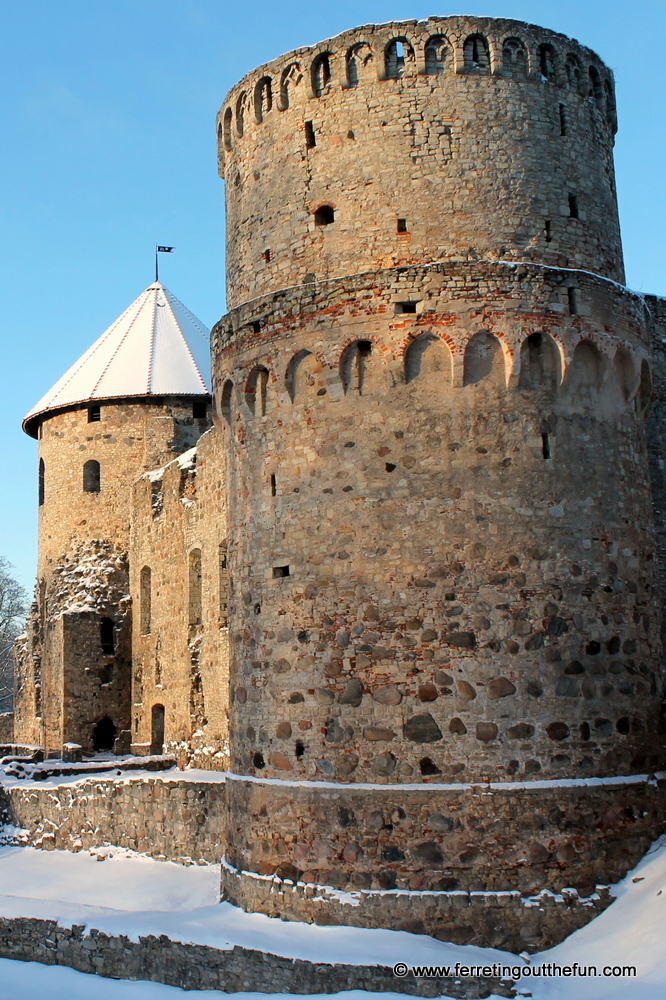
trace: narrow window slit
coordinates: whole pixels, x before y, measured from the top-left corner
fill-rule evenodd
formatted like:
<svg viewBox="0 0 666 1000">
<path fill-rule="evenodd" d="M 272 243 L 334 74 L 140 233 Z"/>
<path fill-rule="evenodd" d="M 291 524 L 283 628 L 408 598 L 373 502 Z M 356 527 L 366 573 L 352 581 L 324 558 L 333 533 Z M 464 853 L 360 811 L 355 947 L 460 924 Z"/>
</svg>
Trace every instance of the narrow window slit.
<svg viewBox="0 0 666 1000">
<path fill-rule="evenodd" d="M 296 740 L 295 747 L 295 755 L 298 760 L 303 757 L 305 752 L 305 748 L 304 744 L 302 740 Z"/>
<path fill-rule="evenodd" d="M 541 434 L 542 442 L 542 451 L 543 459 L 546 460 L 551 457 L 550 448 L 549 438 L 548 434 Z"/>
<path fill-rule="evenodd" d="M 271 493 L 272 497 L 277 495 L 277 489 L 276 478 L 275 474 L 271 474 L 270 479 Z"/>
<path fill-rule="evenodd" d="M 405 233 L 408 231 L 407 226 L 407 220 L 404 218 L 397 218 L 397 233 Z"/>
<path fill-rule="evenodd" d="M 316 146 L 316 140 L 315 133 L 312 121 L 305 121 L 304 125 L 306 141 L 306 148 L 312 148 Z"/>
<path fill-rule="evenodd" d="M 561 104 L 559 106 L 560 136 L 566 136 L 568 133 L 568 123 L 565 105 Z"/>
<path fill-rule="evenodd" d="M 578 199 L 576 195 L 570 193 L 568 197 L 569 213 L 569 217 L 579 219 L 579 212 Z"/>
<path fill-rule="evenodd" d="M 544 227 L 545 242 L 551 242 L 552 238 L 551 221 L 549 220 L 545 220 Z"/>
<path fill-rule="evenodd" d="M 261 326 L 260 321 L 254 321 L 251 323 L 252 331 L 255 333 L 259 333 L 261 329 Z"/>
<path fill-rule="evenodd" d="M 578 314 L 578 301 L 577 288 L 573 287 L 568 287 L 567 289 L 569 312 L 572 316 Z"/>
</svg>

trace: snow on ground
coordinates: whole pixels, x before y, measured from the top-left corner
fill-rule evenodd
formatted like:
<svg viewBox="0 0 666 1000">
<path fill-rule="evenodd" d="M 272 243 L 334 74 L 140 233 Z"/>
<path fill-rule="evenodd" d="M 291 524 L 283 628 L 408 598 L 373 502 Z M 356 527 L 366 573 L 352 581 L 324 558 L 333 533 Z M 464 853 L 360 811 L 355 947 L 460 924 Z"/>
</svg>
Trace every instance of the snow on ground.
<svg viewBox="0 0 666 1000">
<path fill-rule="evenodd" d="M 224 949 L 239 945 L 289 957 L 328 962 L 392 965 L 396 960 L 414 964 L 522 965 L 522 959 L 495 950 L 456 946 L 403 932 L 309 925 L 277 920 L 258 914 L 246 914 L 227 903 L 215 903 L 219 871 L 216 865 L 183 867 L 109 847 L 89 853 L 44 852 L 30 848 L 0 847 L 0 916 L 56 917 L 64 925 L 78 923 L 137 939 L 138 935 L 165 933 L 175 940 L 213 945 Z M 530 957 L 532 968 L 550 963 L 562 967 L 574 964 L 597 966 L 597 977 L 523 978 L 517 990 L 538 1000 L 662 1000 L 666 997 L 666 839 L 659 842 L 613 892 L 617 899 L 604 913 L 555 948 Z M 159 984 L 120 982 L 92 977 L 63 968 L 0 960 L 0 1000 L 115 1000 L 203 1000 L 224 997 L 218 992 L 186 992 Z M 637 977 L 612 978 L 602 976 L 603 966 L 636 966 Z M 368 1000 L 372 995 L 359 992 L 336 995 L 342 1000 Z M 261 1000 L 262 994 L 233 994 L 234 1000 Z"/>
</svg>

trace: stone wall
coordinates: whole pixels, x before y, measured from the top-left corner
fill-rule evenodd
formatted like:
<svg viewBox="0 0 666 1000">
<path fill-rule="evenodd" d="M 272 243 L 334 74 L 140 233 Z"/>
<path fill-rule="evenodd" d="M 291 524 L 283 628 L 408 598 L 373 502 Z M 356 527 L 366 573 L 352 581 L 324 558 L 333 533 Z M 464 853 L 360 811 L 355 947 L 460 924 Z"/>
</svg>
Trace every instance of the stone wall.
<svg viewBox="0 0 666 1000">
<path fill-rule="evenodd" d="M 153 741 L 153 716 L 164 707 L 164 749 L 197 766 L 220 769 L 228 767 L 228 666 L 226 502 L 223 487 L 221 443 L 218 431 L 210 431 L 201 438 L 196 450 L 138 481 L 133 492 L 130 552 L 132 598 L 135 609 L 150 601 L 150 615 L 135 613 L 133 626 L 132 737 L 134 749 L 149 748 Z"/>
<path fill-rule="evenodd" d="M 96 777 L 45 787 L 31 783 L 0 786 L 0 820 L 24 831 L 23 842 L 38 848 L 79 851 L 110 844 L 128 848 L 152 856 L 180 862 L 219 863 L 224 847 L 226 823 L 226 787 L 224 781 L 207 782 L 151 777 L 114 779 Z"/>
<path fill-rule="evenodd" d="M 612 153 L 616 117 L 612 74 L 593 52 L 561 34 L 516 21 L 490 18 L 448 17 L 362 26 L 315 45 L 290 52 L 246 75 L 227 95 L 218 116 L 219 167 L 226 182 L 227 252 L 227 299 L 230 306 L 280 288 L 383 267 L 450 258 L 531 260 L 586 269 L 623 281 Z"/>
<path fill-rule="evenodd" d="M 451 977 L 434 979 L 397 978 L 388 967 L 374 966 L 330 965 L 286 958 L 236 946 L 228 951 L 172 941 L 164 935 L 143 937 L 137 942 L 79 926 L 66 927 L 54 921 L 29 918 L 0 918 L 0 957 L 24 961 L 36 961 L 49 965 L 63 965 L 86 973 L 123 980 L 149 980 L 190 990 L 221 990 L 226 993 L 245 992 L 298 994 L 335 993 L 352 990 L 384 993 L 388 992 L 427 997 L 482 998 L 493 996 L 515 997 L 510 981 L 482 977 L 471 979 Z M 512 967 L 506 967 L 509 978 Z"/>
<path fill-rule="evenodd" d="M 0 744 L 13 744 L 14 740 L 14 714 L 11 712 L 8 712 L 0 714 Z"/>
<path fill-rule="evenodd" d="M 350 781 L 426 782 L 442 774 L 458 780 L 629 773 L 658 766 L 659 740 L 655 738 L 662 688 L 655 552 L 643 411 L 649 376 L 648 318 L 641 299 L 593 276 L 531 266 L 451 264 L 373 273 L 255 300 L 220 323 L 213 335 L 216 404 L 229 455 L 233 769 L 241 773 Z M 247 388 L 259 369 L 268 372 L 263 417 L 248 404 Z M 566 310 L 567 288 L 576 287 L 578 314 Z M 261 332 L 246 336 L 249 316 L 262 317 Z M 475 375 L 476 350 L 484 351 L 484 372 Z M 416 304 L 413 315 L 395 310 L 404 301 Z"/>
<path fill-rule="evenodd" d="M 652 343 L 654 391 L 647 429 L 648 446 L 658 558 L 660 595 L 662 602 L 666 602 L 666 400 L 666 299 L 655 296 L 645 296 L 646 305 L 650 311 L 653 327 Z M 666 637 L 666 615 L 662 619 L 662 642 Z"/>
</svg>

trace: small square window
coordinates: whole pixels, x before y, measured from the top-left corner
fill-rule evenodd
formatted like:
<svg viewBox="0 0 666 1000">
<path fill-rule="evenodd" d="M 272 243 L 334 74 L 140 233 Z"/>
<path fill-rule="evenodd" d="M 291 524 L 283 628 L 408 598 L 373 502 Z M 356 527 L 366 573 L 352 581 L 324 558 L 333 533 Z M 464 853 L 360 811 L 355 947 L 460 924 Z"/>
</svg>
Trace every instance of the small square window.
<svg viewBox="0 0 666 1000">
<path fill-rule="evenodd" d="M 408 231 L 407 226 L 407 220 L 404 218 L 397 218 L 397 233 L 405 233 Z"/>
<path fill-rule="evenodd" d="M 101 419 L 101 405 L 95 405 L 88 408 L 88 422 L 99 422 Z"/>
<path fill-rule="evenodd" d="M 281 578 L 290 576 L 290 570 L 288 565 L 286 566 L 279 566 L 273 567 L 273 578 Z"/>
<path fill-rule="evenodd" d="M 396 303 L 395 308 L 396 314 L 415 314 L 417 310 L 417 303 L 413 301 L 407 301 L 405 302 L 400 302 Z"/>
</svg>

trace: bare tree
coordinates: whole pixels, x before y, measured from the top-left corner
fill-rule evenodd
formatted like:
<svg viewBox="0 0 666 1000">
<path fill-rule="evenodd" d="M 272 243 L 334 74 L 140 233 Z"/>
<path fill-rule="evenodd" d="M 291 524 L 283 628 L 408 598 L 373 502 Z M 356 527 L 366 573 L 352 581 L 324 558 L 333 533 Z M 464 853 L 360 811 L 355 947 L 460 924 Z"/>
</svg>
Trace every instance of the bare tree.
<svg viewBox="0 0 666 1000">
<path fill-rule="evenodd" d="M 13 568 L 4 557 L 0 557 L 0 712 L 11 711 L 13 702 L 13 684 L 14 664 L 13 647 L 14 641 L 21 631 L 28 608 L 28 598 L 24 589 L 11 573 Z"/>
</svg>

